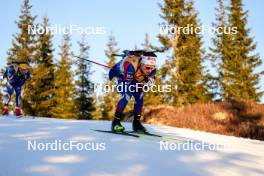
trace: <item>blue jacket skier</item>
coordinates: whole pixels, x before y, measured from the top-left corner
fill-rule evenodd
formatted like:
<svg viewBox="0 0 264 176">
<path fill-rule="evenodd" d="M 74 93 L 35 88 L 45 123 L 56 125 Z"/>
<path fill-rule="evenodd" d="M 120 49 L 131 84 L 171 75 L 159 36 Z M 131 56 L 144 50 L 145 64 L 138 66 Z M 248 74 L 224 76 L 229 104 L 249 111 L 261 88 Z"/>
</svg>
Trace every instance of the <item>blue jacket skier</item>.
<svg viewBox="0 0 264 176">
<path fill-rule="evenodd" d="M 147 132 L 146 128 L 141 124 L 140 120 L 142 112 L 143 104 L 143 86 L 150 85 L 154 84 L 154 78 L 156 71 L 156 55 L 151 52 L 144 52 L 144 54 L 140 55 L 135 54 L 134 52 L 130 52 L 125 58 L 112 67 L 109 73 L 109 79 L 112 80 L 114 76 L 118 79 L 118 83 L 123 85 L 123 89 L 118 91 L 122 95 L 116 107 L 115 116 L 111 126 L 112 131 L 119 132 L 123 132 L 125 129 L 120 122 L 122 119 L 123 112 L 125 108 L 132 96 L 133 96 L 135 101 L 134 104 L 134 117 L 132 125 L 134 131 L 139 132 Z M 124 88 L 125 85 L 128 88 Z"/>
<path fill-rule="evenodd" d="M 3 98 L 3 105 L 4 103 L 2 114 L 4 115 L 8 115 L 9 111 L 9 107 L 8 106 L 12 96 L 15 91 L 16 95 L 16 100 L 15 105 L 16 103 L 15 114 L 18 116 L 22 115 L 22 111 L 20 107 L 21 101 L 21 93 L 22 87 L 25 83 L 30 77 L 30 72 L 29 70 L 30 68 L 28 64 L 23 62 L 14 62 L 6 68 L 6 69 L 3 76 L 3 82 L 5 94 Z"/>
</svg>

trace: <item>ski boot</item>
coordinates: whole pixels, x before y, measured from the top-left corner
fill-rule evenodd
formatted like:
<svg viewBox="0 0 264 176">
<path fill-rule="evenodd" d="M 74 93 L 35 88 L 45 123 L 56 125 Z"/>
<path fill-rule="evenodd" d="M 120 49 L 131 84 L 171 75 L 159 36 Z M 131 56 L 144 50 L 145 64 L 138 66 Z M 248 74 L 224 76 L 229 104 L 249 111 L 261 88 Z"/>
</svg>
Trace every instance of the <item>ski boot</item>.
<svg viewBox="0 0 264 176">
<path fill-rule="evenodd" d="M 111 129 L 113 132 L 117 132 L 120 133 L 124 132 L 125 128 L 122 126 L 120 122 L 122 117 L 122 113 L 116 112 L 115 115 L 114 120 L 112 122 Z"/>
<path fill-rule="evenodd" d="M 132 124 L 133 131 L 140 133 L 147 133 L 147 131 L 145 127 L 144 127 L 140 121 L 140 119 L 141 115 L 139 115 L 135 114 L 134 117 Z"/>
<path fill-rule="evenodd" d="M 9 114 L 9 110 L 8 105 L 4 105 L 2 109 L 2 115 L 8 115 Z"/>
<path fill-rule="evenodd" d="M 16 116 L 22 116 L 23 114 L 21 109 L 19 108 L 21 107 L 17 107 L 16 106 L 15 111 Z"/>
</svg>

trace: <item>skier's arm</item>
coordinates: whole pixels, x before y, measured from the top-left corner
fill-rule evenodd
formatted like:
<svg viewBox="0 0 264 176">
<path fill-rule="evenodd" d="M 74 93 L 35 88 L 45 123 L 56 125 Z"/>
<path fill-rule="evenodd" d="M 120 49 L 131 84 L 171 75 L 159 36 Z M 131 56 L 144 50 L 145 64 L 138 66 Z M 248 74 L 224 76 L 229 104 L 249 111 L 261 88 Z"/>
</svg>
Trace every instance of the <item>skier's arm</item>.
<svg viewBox="0 0 264 176">
<path fill-rule="evenodd" d="M 8 66 L 5 71 L 3 75 L 3 79 L 2 84 L 5 85 L 13 74 L 14 74 L 14 70 L 13 66 Z"/>
<path fill-rule="evenodd" d="M 130 82 L 134 79 L 135 71 L 134 66 L 129 62 L 124 62 L 123 66 L 124 68 L 124 80 Z"/>
<path fill-rule="evenodd" d="M 8 77 L 8 73 L 9 67 L 7 67 L 3 75 L 3 79 L 4 79 Z"/>
<path fill-rule="evenodd" d="M 6 70 L 3 75 L 3 79 L 1 83 L 3 85 L 4 85 L 8 82 L 7 77 L 7 70 Z"/>
<path fill-rule="evenodd" d="M 108 75 L 110 81 L 115 77 L 122 79 L 123 79 L 123 75 L 121 74 L 120 67 L 121 62 L 119 62 L 111 68 Z"/>
</svg>

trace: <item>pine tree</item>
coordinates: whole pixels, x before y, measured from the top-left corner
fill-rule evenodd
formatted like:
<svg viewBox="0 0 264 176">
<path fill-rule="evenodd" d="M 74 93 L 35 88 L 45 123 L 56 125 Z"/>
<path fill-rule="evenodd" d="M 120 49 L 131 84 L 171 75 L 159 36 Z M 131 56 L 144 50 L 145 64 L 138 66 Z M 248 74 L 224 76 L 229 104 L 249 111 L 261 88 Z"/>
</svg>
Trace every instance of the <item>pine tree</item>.
<svg viewBox="0 0 264 176">
<path fill-rule="evenodd" d="M 228 51 L 223 49 L 225 49 L 225 44 L 224 44 L 227 40 L 228 35 L 223 32 L 225 30 L 222 29 L 226 28 L 227 28 L 226 15 L 226 8 L 224 2 L 224 0 L 217 0 L 217 4 L 218 4 L 217 8 L 215 8 L 216 13 L 216 17 L 215 22 L 212 23 L 212 26 L 217 29 L 221 29 L 223 30 L 219 30 L 220 32 L 221 33 L 216 33 L 212 39 L 213 47 L 210 47 L 209 49 L 210 51 L 208 55 L 211 60 L 212 66 L 216 69 L 216 73 L 220 73 L 221 70 L 221 68 L 219 67 L 222 60 L 223 60 L 224 52 L 228 52 Z M 220 80 L 220 74 L 218 74 L 212 78 L 212 80 L 214 83 L 213 91 L 214 93 L 214 97 L 221 96 L 222 96 L 223 88 L 221 87 Z"/>
<path fill-rule="evenodd" d="M 250 30 L 246 28 L 248 12 L 243 10 L 243 5 L 241 0 L 231 0 L 231 5 L 228 9 L 228 15 L 226 16 L 226 9 L 222 0 L 218 1 L 219 6 L 217 10 L 217 21 L 215 26 L 220 27 L 225 27 L 228 29 L 226 33 L 222 34 L 219 34 L 213 39 L 214 47 L 215 48 L 211 49 L 213 58 L 218 69 L 219 77 L 218 81 L 221 88 L 222 98 L 224 100 L 241 99 L 259 101 L 263 93 L 259 89 L 260 77 L 263 72 L 256 73 L 255 69 L 262 64 L 261 60 L 257 54 L 253 54 L 256 47 L 256 44 L 253 43 L 253 38 L 249 36 Z M 229 29 L 236 29 L 236 33 L 235 31 Z"/>
<path fill-rule="evenodd" d="M 31 15 L 31 10 L 32 6 L 30 5 L 29 0 L 24 0 L 21 9 L 21 14 L 19 18 L 18 22 L 14 22 L 16 23 L 19 30 L 19 32 L 12 36 L 15 38 L 12 41 L 12 46 L 9 50 L 7 54 L 8 54 L 8 63 L 10 63 L 15 60 L 26 61 L 29 63 L 32 63 L 32 58 L 34 54 L 36 41 L 35 38 L 35 34 L 30 31 L 29 28 L 34 26 L 34 22 L 36 17 Z"/>
<path fill-rule="evenodd" d="M 30 111 L 32 115 L 37 116 L 51 117 L 50 108 L 54 107 L 54 103 L 53 99 L 54 95 L 54 83 L 55 75 L 54 77 L 55 66 L 53 61 L 52 37 L 49 31 L 45 30 L 43 34 L 38 34 L 38 40 L 36 48 L 35 65 L 33 69 L 33 76 L 31 80 L 32 84 L 32 88 L 25 93 L 29 96 L 27 99 L 30 103 Z M 48 25 L 48 18 L 46 15 L 43 19 L 43 23 L 42 25 L 43 29 L 47 29 Z"/>
<path fill-rule="evenodd" d="M 205 69 L 203 65 L 204 61 L 205 61 L 204 57 L 204 51 L 202 48 L 202 39 L 200 35 L 194 31 L 189 34 L 183 34 L 182 38 L 179 39 L 183 41 L 184 45 L 180 46 L 181 50 L 180 54 L 177 56 L 184 59 L 179 59 L 177 70 L 178 70 L 179 76 L 177 88 L 177 94 L 178 100 L 177 104 L 192 104 L 198 102 L 206 102 L 211 100 L 211 96 L 208 90 L 207 79 L 207 75 L 205 75 Z M 194 2 L 191 0 L 186 5 L 186 16 L 183 22 L 184 26 L 192 25 L 195 30 L 199 25 L 199 21 L 197 16 L 197 12 L 195 12 L 194 7 Z"/>
<path fill-rule="evenodd" d="M 76 75 L 77 75 L 78 79 L 76 83 L 77 88 L 76 93 L 77 98 L 76 96 L 77 114 L 77 118 L 80 119 L 92 119 L 92 113 L 95 109 L 94 104 L 93 93 L 94 89 L 94 85 L 91 81 L 90 78 L 92 74 L 91 68 L 91 64 L 82 59 L 80 59 L 78 63 Z M 81 41 L 78 42 L 80 50 L 80 52 L 79 56 L 82 58 L 87 59 L 89 58 L 89 54 L 88 52 L 90 47 L 89 46 L 84 36 L 83 35 Z"/>
<path fill-rule="evenodd" d="M 224 99 L 242 99 L 258 101 L 263 94 L 259 89 L 260 77 L 264 72 L 255 73 L 255 69 L 262 64 L 262 62 L 258 54 L 253 54 L 256 48 L 256 44 L 254 44 L 253 38 L 249 36 L 250 30 L 246 28 L 248 13 L 248 11 L 244 11 L 243 8 L 242 0 L 231 0 L 231 6 L 229 7 L 229 11 L 228 22 L 230 27 L 237 27 L 237 33 L 232 35 L 228 45 L 231 49 L 229 54 L 225 59 L 222 66 L 221 66 L 224 71 L 222 84 L 224 89 Z"/>
<path fill-rule="evenodd" d="M 109 120 L 113 118 L 115 111 L 115 107 L 118 101 L 118 94 L 115 92 L 103 92 L 104 95 L 100 98 L 101 100 L 100 102 L 101 106 L 100 108 L 102 112 L 102 119 L 106 119 Z M 108 59 L 107 64 L 107 65 L 111 67 L 115 65 L 116 63 L 116 59 L 113 55 L 113 54 L 117 54 L 119 51 L 120 50 L 115 47 L 117 47 L 117 43 L 115 38 L 111 32 L 107 45 L 107 50 L 105 50 L 105 54 Z M 107 68 L 107 74 L 104 75 L 104 86 L 108 85 L 110 88 L 114 84 L 114 80 L 110 81 L 109 82 L 108 76 L 108 72 L 109 70 Z"/>
<path fill-rule="evenodd" d="M 169 94 L 165 95 L 166 101 L 174 105 L 185 105 L 194 103 L 199 102 L 204 102 L 209 101 L 211 97 L 207 91 L 206 78 L 204 74 L 204 69 L 202 65 L 204 60 L 203 55 L 204 52 L 202 48 L 201 36 L 194 32 L 190 32 L 190 34 L 186 34 L 181 31 L 174 31 L 174 33 L 159 36 L 160 42 L 167 48 L 172 48 L 173 52 L 172 57 L 167 60 L 165 64 L 161 69 L 161 73 L 162 79 L 166 83 L 171 85 L 176 89 Z M 183 27 L 188 27 L 188 25 L 194 28 L 198 27 L 199 23 L 197 18 L 197 14 L 194 9 L 193 1 L 175 0 L 164 0 L 164 5 L 161 5 L 161 9 L 163 13 L 162 17 L 165 21 L 167 25 L 174 26 L 179 29 Z"/>
<path fill-rule="evenodd" d="M 160 35 L 158 36 L 160 41 L 164 47 L 165 48 L 172 49 L 172 56 L 168 59 L 166 61 L 164 65 L 160 68 L 161 82 L 165 84 L 172 85 L 173 89 L 177 82 L 176 75 L 178 74 L 176 68 L 176 62 L 178 59 L 176 60 L 176 56 L 178 48 L 177 44 L 178 45 L 180 46 L 179 42 L 178 41 L 180 34 L 175 35 L 173 32 L 174 32 L 176 31 L 172 31 L 172 33 L 169 33 L 166 35 Z M 163 26 L 171 26 L 176 28 L 181 27 L 183 27 L 182 23 L 183 19 L 185 0 L 164 0 L 163 4 L 159 4 L 160 7 L 162 12 L 161 17 L 164 21 L 164 22 L 160 24 Z M 162 95 L 164 96 L 164 100 L 162 100 L 168 104 L 176 104 L 176 97 L 177 95 L 175 91 Z"/>
<path fill-rule="evenodd" d="M 73 75 L 71 69 L 72 63 L 72 59 L 70 55 L 70 47 L 71 47 L 69 34 L 65 34 L 63 37 L 63 41 L 61 47 L 60 45 L 61 52 L 59 53 L 60 57 L 61 57 L 56 70 L 55 73 L 55 79 L 54 83 L 55 87 L 55 92 L 54 97 L 55 107 L 52 108 L 51 111 L 52 116 L 56 118 L 60 118 L 73 119 L 77 118 L 76 113 L 75 97 L 74 94 L 76 93 L 73 82 Z"/>
</svg>

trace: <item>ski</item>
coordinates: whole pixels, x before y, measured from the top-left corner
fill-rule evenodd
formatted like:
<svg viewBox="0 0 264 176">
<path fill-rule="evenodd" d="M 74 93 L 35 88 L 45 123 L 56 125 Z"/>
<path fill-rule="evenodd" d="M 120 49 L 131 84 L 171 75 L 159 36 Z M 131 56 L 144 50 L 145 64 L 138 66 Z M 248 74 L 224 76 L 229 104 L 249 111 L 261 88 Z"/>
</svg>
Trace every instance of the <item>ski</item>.
<svg viewBox="0 0 264 176">
<path fill-rule="evenodd" d="M 14 115 L 0 115 L 0 117 L 4 118 L 8 118 L 19 119 L 24 118 L 33 119 L 37 118 L 34 116 L 28 116 L 22 115 L 18 116 Z"/>
<path fill-rule="evenodd" d="M 118 132 L 103 130 L 98 130 L 90 129 L 97 132 L 107 133 L 120 135 L 129 136 L 137 138 L 141 137 L 135 134 L 133 134 L 123 131 L 125 132 Z"/>
<path fill-rule="evenodd" d="M 158 137 L 162 138 L 163 136 L 156 134 L 148 132 L 138 132 L 132 131 L 128 131 L 128 133 L 132 134 L 145 135 L 149 136 Z"/>
<path fill-rule="evenodd" d="M 161 140 L 159 141 L 168 141 L 185 142 L 191 142 L 191 140 L 187 139 L 179 138 L 171 136 L 165 136 L 161 135 L 148 132 L 142 133 L 131 131 L 117 132 L 105 130 L 100 130 L 90 129 L 97 132 L 98 132 L 114 134 L 120 135 L 129 136 L 137 138 L 141 138 L 150 139 L 152 138 L 144 138 L 147 137 L 155 137 L 152 139 L 156 138 Z"/>
<path fill-rule="evenodd" d="M 21 116 L 16 116 L 17 119 L 24 118 L 33 119 L 37 118 L 35 116 L 31 116 L 19 115 Z"/>
<path fill-rule="evenodd" d="M 191 140 L 186 138 L 187 139 L 183 138 L 179 138 L 171 136 L 161 135 L 153 133 L 147 132 L 143 132 L 145 133 L 139 132 L 131 131 L 127 133 L 139 135 L 140 137 L 145 136 L 156 137 L 160 139 L 161 140 L 170 141 L 185 142 L 191 142 Z"/>
</svg>

